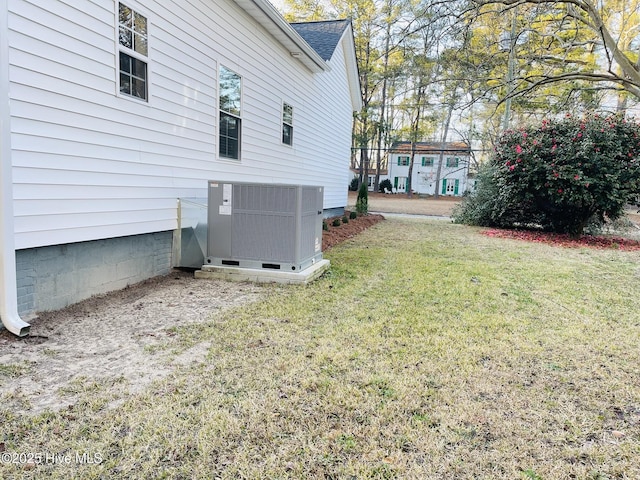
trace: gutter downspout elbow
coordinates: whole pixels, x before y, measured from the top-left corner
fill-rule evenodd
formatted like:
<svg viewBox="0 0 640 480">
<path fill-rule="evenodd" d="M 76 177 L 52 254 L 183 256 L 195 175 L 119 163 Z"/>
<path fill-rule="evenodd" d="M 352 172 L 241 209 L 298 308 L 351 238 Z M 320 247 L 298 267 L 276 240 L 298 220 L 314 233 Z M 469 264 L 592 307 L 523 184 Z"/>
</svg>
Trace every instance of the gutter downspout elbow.
<svg viewBox="0 0 640 480">
<path fill-rule="evenodd" d="M 10 141 L 11 116 L 9 110 L 10 101 L 9 92 L 9 72 L 8 13 L 8 5 L 7 0 L 0 0 L 0 166 L 0 319 L 7 330 L 18 336 L 28 335 L 31 326 L 20 318 L 17 307 L 17 287 L 14 230 L 12 160 Z"/>
<path fill-rule="evenodd" d="M 15 259 L 15 250 L 12 250 L 10 256 L 6 255 L 8 250 L 6 244 L 3 244 L 0 254 L 0 261 L 2 272 L 2 276 L 0 284 L 0 319 L 7 330 L 16 335 L 21 337 L 29 334 L 30 325 L 22 320 L 19 315 L 17 309 L 17 297 Z"/>
</svg>

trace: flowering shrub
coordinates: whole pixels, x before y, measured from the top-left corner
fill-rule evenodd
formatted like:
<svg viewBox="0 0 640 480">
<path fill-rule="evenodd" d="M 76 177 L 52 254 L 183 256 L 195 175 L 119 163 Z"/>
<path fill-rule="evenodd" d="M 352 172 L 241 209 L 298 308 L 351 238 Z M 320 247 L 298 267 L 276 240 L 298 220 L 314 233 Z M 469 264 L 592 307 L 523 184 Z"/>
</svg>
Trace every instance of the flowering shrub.
<svg viewBox="0 0 640 480">
<path fill-rule="evenodd" d="M 604 222 L 605 217 L 613 220 L 620 217 L 626 204 L 640 193 L 640 124 L 619 116 L 600 116 L 595 114 L 580 118 L 570 116 L 558 121 L 543 121 L 540 126 L 523 128 L 505 132 L 498 142 L 495 153 L 490 163 L 490 174 L 480 181 L 478 188 L 480 196 L 484 187 L 494 192 L 492 201 L 485 205 L 489 212 L 484 212 L 485 219 L 481 222 L 463 221 L 480 225 L 503 227 L 534 227 L 579 236 L 590 221 Z M 463 204 L 461 210 L 469 207 Z M 476 200 L 471 198 L 470 205 Z"/>
</svg>

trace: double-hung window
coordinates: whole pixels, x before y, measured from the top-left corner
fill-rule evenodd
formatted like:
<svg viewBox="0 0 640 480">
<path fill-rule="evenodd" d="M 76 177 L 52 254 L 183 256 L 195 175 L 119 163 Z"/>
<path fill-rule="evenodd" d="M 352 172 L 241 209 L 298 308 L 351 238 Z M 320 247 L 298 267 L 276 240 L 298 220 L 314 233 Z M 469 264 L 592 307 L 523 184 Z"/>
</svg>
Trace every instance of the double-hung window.
<svg viewBox="0 0 640 480">
<path fill-rule="evenodd" d="M 223 66 L 221 66 L 219 76 L 219 106 L 220 114 L 219 137 L 219 153 L 220 157 L 237 160 L 240 159 L 241 119 L 241 76 Z"/>
<path fill-rule="evenodd" d="M 446 162 L 446 167 L 455 168 L 457 168 L 459 165 L 459 158 L 457 157 L 447 157 Z"/>
<path fill-rule="evenodd" d="M 423 167 L 428 167 L 426 166 L 433 167 L 434 165 L 434 158 L 432 157 L 422 157 L 422 163 L 421 163 Z"/>
<path fill-rule="evenodd" d="M 400 166 L 408 166 L 410 157 L 408 156 L 398 156 L 398 160 L 397 165 Z"/>
<path fill-rule="evenodd" d="M 293 107 L 287 103 L 283 103 L 282 122 L 282 143 L 291 146 L 293 142 Z"/>
<path fill-rule="evenodd" d="M 124 4 L 119 2 L 118 31 L 119 49 L 119 93 L 143 100 L 148 101 L 148 45 L 147 18 Z"/>
</svg>

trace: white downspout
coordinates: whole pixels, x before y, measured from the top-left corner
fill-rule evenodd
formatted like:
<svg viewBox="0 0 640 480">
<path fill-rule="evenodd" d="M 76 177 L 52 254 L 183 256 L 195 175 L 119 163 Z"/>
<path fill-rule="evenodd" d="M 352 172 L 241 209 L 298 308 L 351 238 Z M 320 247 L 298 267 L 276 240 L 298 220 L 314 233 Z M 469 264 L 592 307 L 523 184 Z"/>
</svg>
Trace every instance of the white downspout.
<svg viewBox="0 0 640 480">
<path fill-rule="evenodd" d="M 0 0 L 0 166 L 0 293 L 0 318 L 6 329 L 18 336 L 24 336 L 29 333 L 30 325 L 20 318 L 17 308 L 17 287 L 14 230 L 12 163 L 10 139 L 9 82 L 9 68 L 8 19 L 8 0 Z"/>
</svg>

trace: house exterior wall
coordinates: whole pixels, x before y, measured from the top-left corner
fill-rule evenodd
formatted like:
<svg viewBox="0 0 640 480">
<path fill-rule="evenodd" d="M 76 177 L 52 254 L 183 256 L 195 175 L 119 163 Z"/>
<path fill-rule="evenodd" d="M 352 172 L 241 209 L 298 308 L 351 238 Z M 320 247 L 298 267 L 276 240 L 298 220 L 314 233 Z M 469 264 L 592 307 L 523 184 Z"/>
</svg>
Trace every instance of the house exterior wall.
<svg viewBox="0 0 640 480">
<path fill-rule="evenodd" d="M 462 196 L 469 187 L 468 177 L 469 156 L 456 153 L 444 153 L 443 162 L 438 186 L 436 182 L 437 170 L 440 159 L 439 152 L 432 153 L 415 153 L 411 184 L 412 190 L 419 194 L 434 195 L 437 191 L 439 195 Z M 406 192 L 406 188 L 409 169 L 409 162 L 410 154 L 392 152 L 389 157 L 389 173 L 388 177 L 391 182 L 395 192 L 399 193 Z M 426 165 L 423 166 L 422 158 L 426 159 Z"/>
<path fill-rule="evenodd" d="M 176 198 L 206 198 L 208 180 L 324 185 L 324 209 L 335 212 L 346 206 L 353 106 L 343 48 L 337 48 L 327 71 L 315 75 L 232 0 L 139 0 L 122 2 L 148 19 L 148 102 L 120 95 L 118 84 L 118 1 L 7 0 L 8 52 L 9 87 L 10 131 L 19 310 L 21 314 L 56 308 L 169 271 L 172 231 L 177 228 Z M 241 159 L 227 160 L 218 156 L 218 73 L 221 65 L 242 76 L 242 108 Z M 282 102 L 293 106 L 293 146 L 282 144 Z"/>
<path fill-rule="evenodd" d="M 349 160 L 352 116 L 342 49 L 336 49 L 331 71 L 314 75 L 233 2 L 224 0 L 198 0 L 183 3 L 164 0 L 129 1 L 124 3 L 147 17 L 149 40 L 149 102 L 145 102 L 119 95 L 117 77 L 117 1 L 105 0 L 69 3 L 53 0 L 9 0 L 10 96 L 16 249 L 21 249 L 176 229 L 176 197 L 206 197 L 206 181 L 212 179 L 274 183 L 321 184 L 325 187 L 325 208 L 343 207 L 347 202 L 345 167 Z M 218 155 L 218 108 L 217 73 L 221 64 L 243 77 L 241 161 L 221 159 Z M 294 141 L 291 147 L 281 143 L 283 101 L 294 107 Z"/>
<path fill-rule="evenodd" d="M 170 268 L 173 232 L 157 232 L 153 233 L 67 244 L 24 249 L 16 252 L 18 310 L 19 314 L 27 316 L 32 312 L 60 309 L 94 295 L 123 288 L 151 277 L 168 273 Z"/>
</svg>

